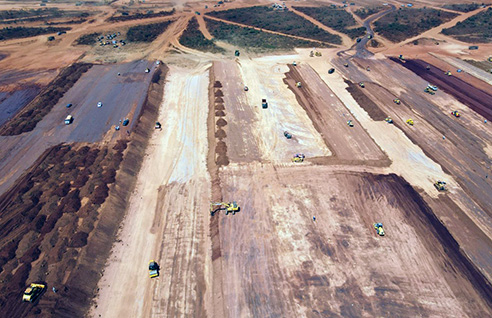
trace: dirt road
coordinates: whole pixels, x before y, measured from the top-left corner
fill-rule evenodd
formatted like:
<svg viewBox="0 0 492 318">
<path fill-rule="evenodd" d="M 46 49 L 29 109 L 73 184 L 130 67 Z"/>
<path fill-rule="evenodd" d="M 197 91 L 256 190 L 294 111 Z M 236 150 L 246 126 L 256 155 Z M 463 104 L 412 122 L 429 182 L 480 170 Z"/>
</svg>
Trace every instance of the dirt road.
<svg viewBox="0 0 492 318">
<path fill-rule="evenodd" d="M 204 299 L 209 277 L 206 273 L 208 263 L 211 259 L 207 242 L 209 214 L 197 211 L 208 211 L 208 203 L 210 190 L 209 179 L 206 167 L 207 140 L 206 115 L 208 108 L 207 98 L 208 90 L 208 73 L 205 65 L 193 70 L 181 69 L 171 67 L 168 75 L 159 119 L 163 124 L 163 131 L 155 130 L 148 152 L 119 237 L 119 243 L 115 244 L 111 258 L 99 285 L 100 291 L 97 306 L 92 312 L 92 316 L 117 317 L 123 316 L 142 317 L 197 316 L 204 314 Z M 152 280 L 148 277 L 148 263 L 152 258 L 161 266 L 160 277 Z"/>
</svg>

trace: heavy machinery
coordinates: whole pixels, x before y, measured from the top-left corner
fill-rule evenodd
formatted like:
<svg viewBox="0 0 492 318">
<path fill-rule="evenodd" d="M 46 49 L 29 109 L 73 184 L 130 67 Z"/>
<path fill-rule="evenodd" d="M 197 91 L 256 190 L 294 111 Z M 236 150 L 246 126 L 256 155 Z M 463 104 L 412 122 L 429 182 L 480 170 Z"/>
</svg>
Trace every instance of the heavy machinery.
<svg viewBox="0 0 492 318">
<path fill-rule="evenodd" d="M 344 63 L 344 67 L 348 67 L 350 65 L 348 63 Z"/>
<path fill-rule="evenodd" d="M 297 154 L 292 158 L 292 162 L 299 163 L 303 162 L 305 158 L 305 155 L 303 154 Z"/>
<path fill-rule="evenodd" d="M 249 90 L 248 86 L 244 86 L 244 91 L 248 91 Z"/>
<path fill-rule="evenodd" d="M 162 129 L 162 127 L 161 123 L 157 121 L 155 124 L 154 128 L 157 129 Z"/>
<path fill-rule="evenodd" d="M 129 119 L 127 117 L 122 123 L 123 126 L 128 126 L 129 123 Z"/>
<path fill-rule="evenodd" d="M 426 70 L 430 70 L 430 65 L 427 65 L 426 68 Z"/>
<path fill-rule="evenodd" d="M 393 122 L 392 118 L 388 116 L 388 117 L 385 118 L 385 121 L 390 124 L 393 124 Z"/>
<path fill-rule="evenodd" d="M 488 60 L 490 62 L 492 62 L 492 57 L 489 57 Z"/>
<path fill-rule="evenodd" d="M 235 56 L 238 57 L 240 56 L 240 54 L 239 50 L 235 50 Z"/>
<path fill-rule="evenodd" d="M 153 260 L 152 259 L 149 263 L 149 277 L 152 278 L 157 277 L 159 276 L 159 272 L 160 268 L 158 264 L 158 263 Z"/>
<path fill-rule="evenodd" d="M 334 68 L 330 68 L 328 71 L 328 74 L 332 74 L 336 71 L 335 70 Z"/>
<path fill-rule="evenodd" d="M 424 92 L 429 93 L 431 95 L 435 95 L 435 91 L 434 91 L 428 87 L 427 86 L 424 90 Z"/>
<path fill-rule="evenodd" d="M 376 233 L 380 236 L 384 236 L 385 234 L 383 227 L 383 224 L 381 223 L 374 223 L 374 227 L 376 231 Z"/>
<path fill-rule="evenodd" d="M 310 57 L 314 57 L 314 52 L 312 51 L 310 51 Z"/>
<path fill-rule="evenodd" d="M 357 38 L 356 41 L 357 43 L 361 42 L 361 38 Z"/>
<path fill-rule="evenodd" d="M 268 108 L 268 104 L 266 100 L 267 99 L 262 99 L 262 108 L 264 109 Z"/>
<path fill-rule="evenodd" d="M 452 111 L 451 114 L 456 117 L 460 117 L 460 113 L 456 110 L 454 111 Z"/>
<path fill-rule="evenodd" d="M 413 119 L 409 119 L 405 122 L 408 124 L 412 126 L 414 125 L 414 123 Z"/>
<path fill-rule="evenodd" d="M 145 70 L 145 73 L 149 73 L 150 71 L 149 67 L 148 69 L 147 67 Z"/>
<path fill-rule="evenodd" d="M 360 81 L 359 86 L 363 88 L 365 87 L 365 84 L 362 82 L 361 83 Z"/>
<path fill-rule="evenodd" d="M 444 191 L 448 190 L 446 188 L 446 182 L 438 180 L 434 183 L 434 187 L 439 191 Z"/>
<path fill-rule="evenodd" d="M 428 88 L 433 91 L 437 91 L 438 90 L 437 86 L 429 84 L 428 84 L 427 88 Z"/>
<path fill-rule="evenodd" d="M 296 87 L 301 88 L 302 86 L 301 82 L 297 82 L 296 85 Z"/>
<path fill-rule="evenodd" d="M 284 135 L 287 139 L 291 139 L 292 137 L 292 133 L 291 135 L 288 131 L 284 131 Z"/>
<path fill-rule="evenodd" d="M 447 71 L 446 70 L 445 75 L 450 76 L 452 75 L 451 71 Z"/>
<path fill-rule="evenodd" d="M 296 61 L 293 61 L 292 65 L 294 66 L 298 66 L 297 65 Z"/>
<path fill-rule="evenodd" d="M 349 127 L 354 127 L 354 125 L 352 121 L 353 120 L 349 120 L 348 119 L 347 124 Z"/>
<path fill-rule="evenodd" d="M 368 65 L 366 68 L 367 71 L 370 71 L 370 67 Z"/>
<path fill-rule="evenodd" d="M 405 62 L 405 57 L 404 59 L 403 55 L 400 54 L 399 56 L 399 60 L 403 62 Z"/>
<path fill-rule="evenodd" d="M 31 283 L 30 286 L 28 286 L 24 292 L 23 296 L 22 301 L 31 302 L 31 303 L 35 301 L 45 290 L 47 285 L 35 283 Z"/>
<path fill-rule="evenodd" d="M 224 210 L 226 211 L 226 215 L 230 214 L 231 212 L 234 216 L 236 214 L 235 213 L 240 211 L 240 208 L 235 201 L 231 202 L 212 202 L 210 205 L 210 210 L 211 216 L 215 216 L 214 215 L 217 211 Z"/>
<path fill-rule="evenodd" d="M 322 53 L 318 51 L 316 51 L 315 54 L 316 57 L 321 57 L 322 55 Z"/>
<path fill-rule="evenodd" d="M 72 115 L 68 115 L 65 119 L 64 123 L 66 124 L 64 125 L 70 125 L 73 121 L 73 117 Z"/>
<path fill-rule="evenodd" d="M 369 36 L 368 34 L 368 39 L 372 39 L 373 37 L 374 36 L 370 34 Z"/>
<path fill-rule="evenodd" d="M 401 103 L 400 99 L 397 98 L 393 100 L 394 103 L 398 105 L 402 104 Z"/>
</svg>

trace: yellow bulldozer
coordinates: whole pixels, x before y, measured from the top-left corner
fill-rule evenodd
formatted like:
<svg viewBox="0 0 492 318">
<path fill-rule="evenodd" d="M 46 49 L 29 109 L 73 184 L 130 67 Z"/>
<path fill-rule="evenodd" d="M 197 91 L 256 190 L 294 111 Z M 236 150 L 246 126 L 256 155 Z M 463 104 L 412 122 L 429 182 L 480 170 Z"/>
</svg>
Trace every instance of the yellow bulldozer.
<svg viewBox="0 0 492 318">
<path fill-rule="evenodd" d="M 217 212 L 221 210 L 225 210 L 227 216 L 230 212 L 234 215 L 236 214 L 235 213 L 240 211 L 240 208 L 236 202 L 237 201 L 232 201 L 234 202 L 212 202 L 210 205 L 210 212 L 212 217 L 216 212 Z"/>
<path fill-rule="evenodd" d="M 303 162 L 305 158 L 305 155 L 303 154 L 297 154 L 292 158 L 292 162 L 299 163 Z"/>
<path fill-rule="evenodd" d="M 405 122 L 408 124 L 412 126 L 414 125 L 414 123 L 413 119 L 409 119 Z"/>
<path fill-rule="evenodd" d="M 23 296 L 22 301 L 30 302 L 34 302 L 45 291 L 47 285 L 35 283 L 31 283 L 30 286 L 28 286 L 24 292 Z"/>
<path fill-rule="evenodd" d="M 448 190 L 446 188 L 446 182 L 438 180 L 434 184 L 435 188 L 439 191 L 444 191 Z"/>
</svg>

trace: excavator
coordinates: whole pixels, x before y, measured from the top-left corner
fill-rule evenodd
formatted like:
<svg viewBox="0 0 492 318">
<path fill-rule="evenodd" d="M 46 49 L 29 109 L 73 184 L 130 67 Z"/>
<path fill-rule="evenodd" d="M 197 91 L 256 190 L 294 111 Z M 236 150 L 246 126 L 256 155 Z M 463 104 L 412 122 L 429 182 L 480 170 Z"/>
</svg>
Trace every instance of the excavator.
<svg viewBox="0 0 492 318">
<path fill-rule="evenodd" d="M 224 210 L 226 211 L 226 215 L 230 214 L 231 212 L 234 216 L 236 214 L 235 213 L 240 211 L 240 208 L 235 201 L 231 202 L 212 202 L 210 205 L 210 210 L 211 216 L 215 216 L 214 215 L 217 211 Z"/>
<path fill-rule="evenodd" d="M 299 163 L 303 162 L 305 158 L 305 155 L 303 154 L 297 154 L 292 158 L 292 162 Z"/>
<path fill-rule="evenodd" d="M 414 124 L 414 123 L 413 119 L 409 119 L 405 122 L 411 126 L 415 125 Z"/>
<path fill-rule="evenodd" d="M 444 191 L 448 190 L 446 188 L 446 182 L 438 180 L 434 184 L 435 188 L 439 191 Z"/>
<path fill-rule="evenodd" d="M 379 236 L 384 236 L 385 234 L 383 227 L 383 224 L 381 223 L 376 223 L 375 222 L 374 227 L 376 231 Z"/>
<path fill-rule="evenodd" d="M 451 114 L 456 117 L 460 117 L 461 116 L 459 112 L 456 110 L 454 111 L 452 111 Z"/>
</svg>

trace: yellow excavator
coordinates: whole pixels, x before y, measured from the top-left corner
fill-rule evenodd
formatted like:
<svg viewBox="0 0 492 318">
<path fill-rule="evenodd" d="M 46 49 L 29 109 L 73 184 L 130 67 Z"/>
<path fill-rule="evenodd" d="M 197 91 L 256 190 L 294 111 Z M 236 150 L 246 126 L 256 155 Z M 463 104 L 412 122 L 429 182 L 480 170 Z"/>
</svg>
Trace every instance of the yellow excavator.
<svg viewBox="0 0 492 318">
<path fill-rule="evenodd" d="M 210 212 L 212 217 L 216 212 L 221 210 L 225 210 L 227 215 L 231 212 L 234 216 L 236 214 L 235 213 L 240 211 L 240 208 L 236 202 L 237 201 L 232 201 L 234 202 L 212 202 L 210 205 Z"/>
<path fill-rule="evenodd" d="M 414 125 L 414 123 L 413 119 L 409 119 L 405 122 L 408 124 L 412 126 Z"/>
<path fill-rule="evenodd" d="M 33 302 L 45 291 L 46 287 L 46 285 L 37 283 L 32 283 L 28 286 L 24 292 L 23 296 L 22 301 L 29 302 Z"/>
</svg>

